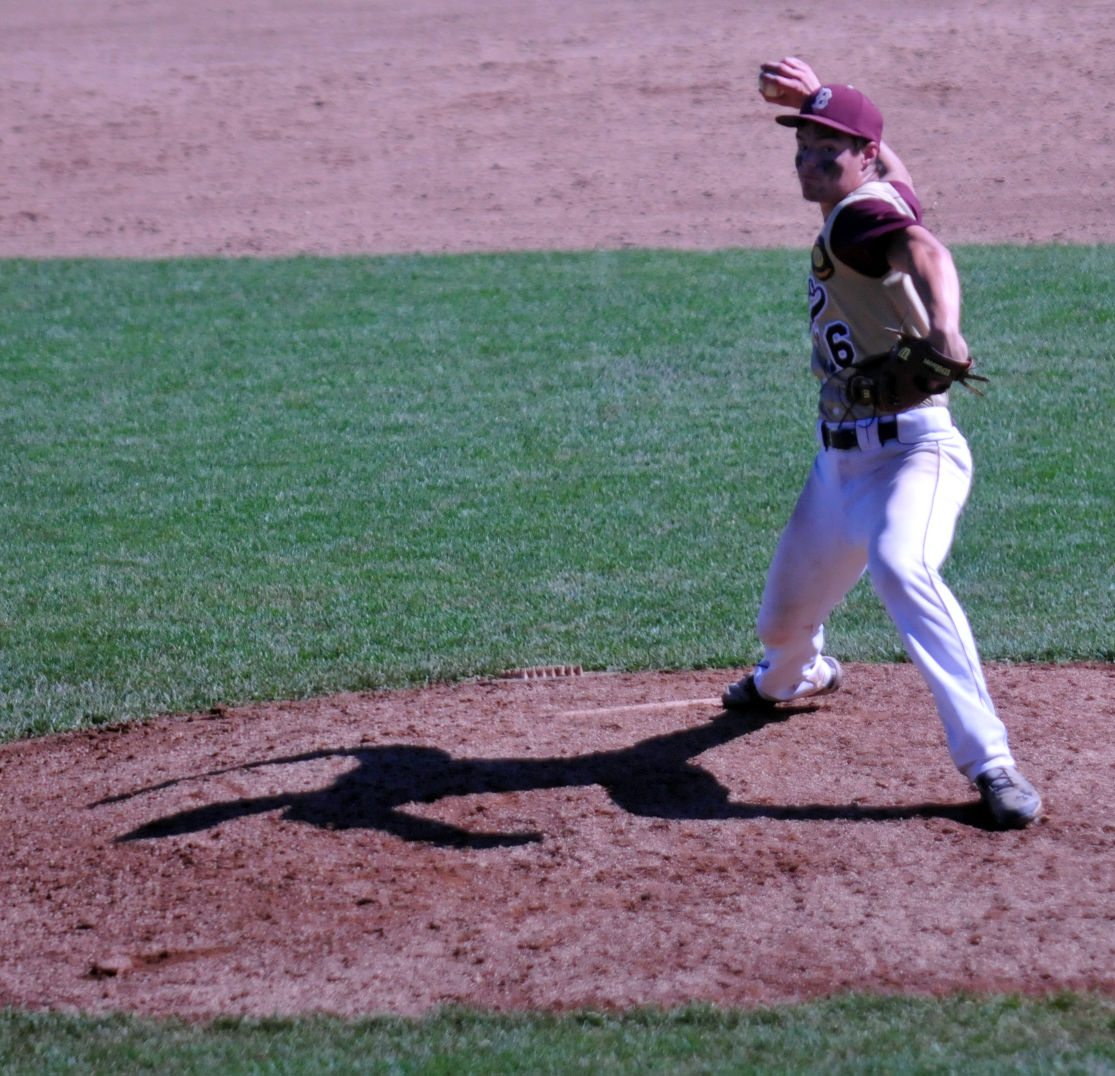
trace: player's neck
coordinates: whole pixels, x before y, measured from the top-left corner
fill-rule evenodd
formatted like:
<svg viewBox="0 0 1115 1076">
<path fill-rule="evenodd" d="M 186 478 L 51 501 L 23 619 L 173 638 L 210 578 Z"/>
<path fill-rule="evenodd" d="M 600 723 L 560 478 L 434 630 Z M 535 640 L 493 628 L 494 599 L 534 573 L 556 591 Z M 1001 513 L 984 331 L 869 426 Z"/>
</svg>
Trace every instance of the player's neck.
<svg viewBox="0 0 1115 1076">
<path fill-rule="evenodd" d="M 860 183 L 855 187 L 842 193 L 840 197 L 833 201 L 819 201 L 818 204 L 824 221 L 828 218 L 836 208 L 858 191 L 865 185 L 878 177 L 871 175 L 864 175 Z"/>
</svg>

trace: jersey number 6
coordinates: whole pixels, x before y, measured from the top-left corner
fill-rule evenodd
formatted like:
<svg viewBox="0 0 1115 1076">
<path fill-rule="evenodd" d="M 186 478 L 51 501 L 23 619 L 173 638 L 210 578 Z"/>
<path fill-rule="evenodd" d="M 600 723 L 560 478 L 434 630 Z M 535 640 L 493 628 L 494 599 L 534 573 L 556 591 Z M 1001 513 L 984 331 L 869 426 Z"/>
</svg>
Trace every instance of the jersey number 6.
<svg viewBox="0 0 1115 1076">
<path fill-rule="evenodd" d="M 838 368 L 846 368 L 854 363 L 855 355 L 854 347 L 851 342 L 851 331 L 845 323 L 838 321 L 829 324 L 824 331 L 824 338 L 834 365 Z"/>
</svg>

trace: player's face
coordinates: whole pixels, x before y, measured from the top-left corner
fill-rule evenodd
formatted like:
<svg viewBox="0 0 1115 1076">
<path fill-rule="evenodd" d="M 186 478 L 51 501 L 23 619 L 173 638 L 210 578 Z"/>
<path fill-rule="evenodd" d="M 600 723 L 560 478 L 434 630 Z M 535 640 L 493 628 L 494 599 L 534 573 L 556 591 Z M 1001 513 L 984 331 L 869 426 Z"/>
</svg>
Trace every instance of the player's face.
<svg viewBox="0 0 1115 1076">
<path fill-rule="evenodd" d="M 852 136 L 812 123 L 803 123 L 797 130 L 797 148 L 795 163 L 803 197 L 808 201 L 829 205 L 834 205 L 863 184 L 869 174 L 868 159 L 870 149 L 862 147 Z"/>
</svg>

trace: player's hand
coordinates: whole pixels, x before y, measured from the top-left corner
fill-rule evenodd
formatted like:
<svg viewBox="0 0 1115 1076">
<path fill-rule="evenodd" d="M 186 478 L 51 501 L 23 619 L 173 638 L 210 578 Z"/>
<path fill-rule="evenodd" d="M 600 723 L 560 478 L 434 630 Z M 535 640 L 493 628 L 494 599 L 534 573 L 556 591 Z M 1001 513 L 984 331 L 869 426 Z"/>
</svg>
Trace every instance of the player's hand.
<svg viewBox="0 0 1115 1076">
<path fill-rule="evenodd" d="M 786 57 L 778 61 L 762 63 L 760 68 L 759 85 L 760 92 L 769 103 L 796 108 L 800 108 L 804 101 L 820 88 L 821 82 L 809 64 L 796 57 Z"/>
<path fill-rule="evenodd" d="M 947 330 L 932 326 L 927 337 L 928 342 L 944 354 L 961 363 L 967 361 L 970 357 L 968 345 L 964 337 L 957 330 Z"/>
</svg>

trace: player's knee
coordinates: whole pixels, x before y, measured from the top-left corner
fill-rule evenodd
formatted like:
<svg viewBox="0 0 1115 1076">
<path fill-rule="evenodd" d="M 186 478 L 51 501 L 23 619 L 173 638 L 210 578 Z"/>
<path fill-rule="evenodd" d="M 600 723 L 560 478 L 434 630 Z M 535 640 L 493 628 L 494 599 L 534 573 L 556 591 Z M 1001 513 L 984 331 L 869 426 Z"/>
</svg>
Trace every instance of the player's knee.
<svg viewBox="0 0 1115 1076">
<path fill-rule="evenodd" d="M 880 549 L 870 562 L 869 572 L 872 583 L 884 604 L 888 605 L 890 601 L 932 584 L 934 574 L 921 558 L 901 549 Z"/>
</svg>

